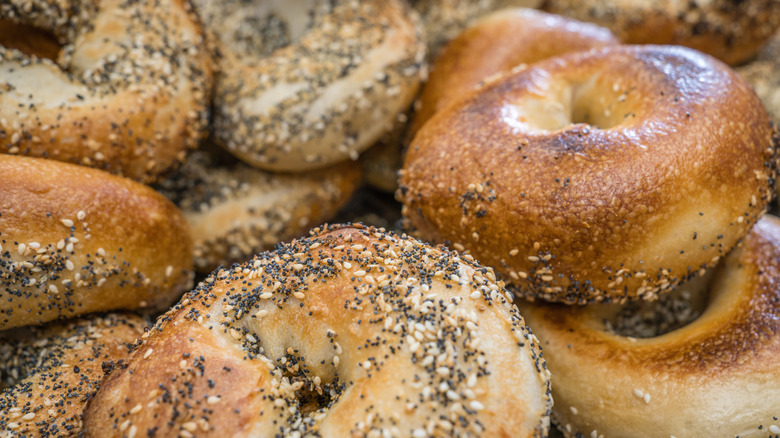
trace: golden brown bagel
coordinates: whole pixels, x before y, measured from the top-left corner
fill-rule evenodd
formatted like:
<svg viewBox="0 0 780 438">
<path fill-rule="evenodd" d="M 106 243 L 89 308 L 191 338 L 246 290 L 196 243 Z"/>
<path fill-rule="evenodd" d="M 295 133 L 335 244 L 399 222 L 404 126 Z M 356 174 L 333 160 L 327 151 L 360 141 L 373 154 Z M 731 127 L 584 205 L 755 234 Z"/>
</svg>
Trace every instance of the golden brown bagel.
<svg viewBox="0 0 780 438">
<path fill-rule="evenodd" d="M 220 59 L 216 79 L 214 125 L 218 142 L 247 163 L 264 170 L 300 172 L 325 167 L 341 161 L 353 160 L 388 130 L 397 114 L 409 106 L 421 82 L 424 46 L 417 16 L 402 0 L 377 0 L 320 2 L 308 0 L 236 0 L 222 1 L 196 0 L 208 30 L 216 36 Z"/>
<path fill-rule="evenodd" d="M 349 199 L 360 183 L 361 173 L 359 164 L 352 162 L 341 163 L 322 170 L 298 175 L 272 174 L 223 157 L 224 151 L 203 150 L 194 152 L 175 176 L 161 183 L 162 193 L 181 208 L 192 232 L 195 267 L 201 272 L 210 272 L 218 266 L 247 261 L 255 254 L 271 248 L 278 243 L 305 235 L 308 230 L 332 218 Z"/>
<path fill-rule="evenodd" d="M 744 240 L 715 270 L 704 309 L 699 317 L 683 327 L 645 338 L 634 338 L 613 332 L 604 322 L 614 322 L 616 314 L 622 312 L 620 306 L 596 304 L 583 307 L 568 307 L 550 304 L 521 304 L 521 311 L 541 341 L 554 380 L 553 391 L 555 402 L 553 417 L 568 437 L 582 436 L 615 437 L 637 436 L 666 438 L 670 436 L 773 437 L 780 434 L 780 366 L 780 225 L 780 221 L 771 215 L 760 220 Z"/>
<path fill-rule="evenodd" d="M 482 82 L 495 74 L 507 71 L 522 64 L 529 64 L 565 53 L 618 44 L 618 40 L 605 28 L 563 17 L 523 8 L 509 8 L 497 11 L 482 17 L 443 48 L 432 66 L 428 81 L 423 89 L 410 131 L 410 139 L 432 115 L 474 89 Z"/>
<path fill-rule="evenodd" d="M 761 46 L 769 39 L 780 24 L 780 9 L 776 0 L 691 0 L 687 1 L 655 0 L 544 0 L 542 7 L 545 11 L 595 23 L 611 29 L 626 44 L 670 44 L 687 46 L 709 54 L 731 65 L 736 65 L 751 58 Z"/>
<path fill-rule="evenodd" d="M 334 226 L 260 255 L 245 264 L 216 272 L 158 321 L 129 359 L 127 369 L 113 371 L 85 412 L 86 436 L 131 436 L 152 429 L 161 436 L 299 436 L 345 437 L 354 436 L 483 436 L 546 437 L 550 404 L 547 372 L 533 335 L 528 331 L 505 290 L 493 281 L 493 271 L 446 251 L 373 228 Z"/>
<path fill-rule="evenodd" d="M 148 0 L 134 1 L 112 0 L 87 1 L 63 0 L 7 0 L 0 5 L 0 19 L 12 23 L 0 26 L 22 31 L 34 26 L 52 33 L 63 46 L 54 60 L 30 55 L 10 47 L 0 47 L 0 152 L 48 158 L 95 167 L 145 182 L 151 181 L 183 160 L 188 148 L 193 148 L 205 130 L 211 77 L 208 59 L 202 47 L 202 33 L 186 0 Z M 33 38 L 22 37 L 19 42 L 34 53 L 51 52 L 49 45 L 36 43 Z"/>
<path fill-rule="evenodd" d="M 0 332 L 0 374 L 7 385 L 0 394 L 0 435 L 6 437 L 77 437 L 82 429 L 82 413 L 88 399 L 96 392 L 104 375 L 104 370 L 110 370 L 115 363 L 126 358 L 132 346 L 141 335 L 147 324 L 142 318 L 132 315 L 111 314 L 36 327 Z"/>
<path fill-rule="evenodd" d="M 147 308 L 158 309 L 171 303 L 191 282 L 192 244 L 187 223 L 179 210 L 161 195 L 141 184 L 94 169 L 38 158 L 0 155 L 0 264 L 0 330 L 93 312 L 116 309 Z"/>
<path fill-rule="evenodd" d="M 741 238 L 766 209 L 776 168 L 776 138 L 765 109 L 750 87 L 725 65 L 712 58 L 687 48 L 666 46 L 615 46 L 546 60 L 494 82 L 435 115 L 415 137 L 408 151 L 398 194 L 410 223 L 428 240 L 452 242 L 456 248 L 464 247 L 482 262 L 495 267 L 520 288 L 519 293 L 567 303 L 652 297 L 713 264 Z"/>
</svg>

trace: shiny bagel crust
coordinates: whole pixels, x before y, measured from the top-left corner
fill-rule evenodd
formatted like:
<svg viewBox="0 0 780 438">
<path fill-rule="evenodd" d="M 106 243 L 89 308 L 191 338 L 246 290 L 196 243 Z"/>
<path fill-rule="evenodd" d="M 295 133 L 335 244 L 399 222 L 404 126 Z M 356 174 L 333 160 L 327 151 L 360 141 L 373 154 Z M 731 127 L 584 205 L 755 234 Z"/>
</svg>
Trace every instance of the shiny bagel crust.
<svg viewBox="0 0 780 438">
<path fill-rule="evenodd" d="M 404 203 L 404 214 L 422 238 L 469 250 L 481 262 L 493 266 L 517 286 L 519 294 L 568 303 L 653 297 L 712 265 L 738 241 L 767 208 L 777 165 L 777 136 L 759 99 L 746 83 L 721 62 L 687 48 L 666 46 L 616 46 L 549 59 L 501 78 L 435 115 L 415 137 L 408 151 L 397 197 Z"/>
<path fill-rule="evenodd" d="M 142 184 L 95 169 L 39 158 L 0 155 L 0 300 L 0 330 L 98 311 L 144 308 L 159 309 L 169 305 L 190 285 L 192 274 L 192 243 L 188 226 L 181 212 L 168 200 Z"/>
<path fill-rule="evenodd" d="M 567 437 L 586 436 L 633 436 L 640 430 L 643 436 L 660 438 L 707 435 L 750 437 L 765 437 L 779 435 L 780 387 L 780 324 L 780 220 L 767 215 L 758 222 L 741 244 L 716 269 L 709 286 L 709 294 L 702 314 L 687 325 L 658 336 L 637 339 L 611 332 L 603 322 L 611 320 L 617 306 L 597 304 L 581 307 L 569 307 L 552 304 L 521 304 L 521 311 L 541 341 L 554 380 L 553 393 L 555 401 L 553 416 Z"/>
<path fill-rule="evenodd" d="M 546 11 L 601 25 L 610 29 L 626 44 L 666 44 L 687 46 L 711 55 L 731 65 L 737 65 L 750 59 L 773 34 L 780 24 L 780 8 L 775 0 L 710 0 L 678 1 L 656 0 L 545 0 L 541 6 Z"/>
<path fill-rule="evenodd" d="M 435 59 L 427 82 L 423 88 L 410 130 L 410 138 L 438 111 L 477 88 L 481 82 L 493 76 L 520 66 L 567 53 L 618 44 L 618 40 L 606 28 L 530 9 L 518 8 L 507 8 L 483 16 L 446 45 Z"/>
<path fill-rule="evenodd" d="M 527 330 L 508 293 L 494 281 L 492 271 L 448 251 L 437 249 L 410 238 L 358 226 L 333 226 L 258 256 L 246 263 L 216 272 L 159 320 L 131 356 L 125 369 L 111 374 L 85 412 L 86 435 L 103 437 L 139 434 L 152 429 L 162 436 L 180 435 L 183 431 L 199 436 L 302 436 L 314 434 L 324 437 L 367 436 L 547 436 L 550 401 L 547 371 L 533 335 Z"/>
<path fill-rule="evenodd" d="M 211 69 L 201 30 L 187 0 L 144 0 L 140 1 L 106 0 L 90 2 L 70 0 L 9 0 L 0 5 L 0 19 L 35 27 L 51 32 L 63 46 L 54 60 L 30 55 L 12 48 L 0 47 L 0 128 L 4 134 L 0 139 L 0 152 L 11 154 L 49 158 L 97 168 L 147 183 L 178 165 L 204 134 L 207 121 L 207 101 L 210 97 Z"/>
<path fill-rule="evenodd" d="M 209 33 L 214 35 L 219 56 L 214 105 L 214 137 L 219 144 L 252 166 L 265 170 L 281 172 L 303 172 L 358 158 L 358 154 L 370 146 L 391 127 L 396 116 L 410 105 L 422 79 L 425 49 L 418 16 L 401 0 L 383 0 L 320 2 L 304 0 L 249 1 L 233 0 L 222 2 L 196 0 Z"/>
<path fill-rule="evenodd" d="M 46 325 L 0 332 L 0 375 L 5 376 L 4 387 L 0 395 L 0 435 L 16 437 L 78 437 L 82 428 L 82 414 L 88 400 L 98 389 L 106 371 L 127 357 L 132 347 L 148 324 L 143 318 L 129 314 L 108 314 Z"/>
</svg>

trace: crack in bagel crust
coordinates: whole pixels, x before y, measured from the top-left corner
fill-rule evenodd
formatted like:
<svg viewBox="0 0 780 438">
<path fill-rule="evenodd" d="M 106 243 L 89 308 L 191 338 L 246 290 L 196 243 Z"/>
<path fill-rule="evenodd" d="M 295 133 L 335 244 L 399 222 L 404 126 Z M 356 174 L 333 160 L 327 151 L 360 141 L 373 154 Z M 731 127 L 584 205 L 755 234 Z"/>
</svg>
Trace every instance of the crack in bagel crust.
<svg viewBox="0 0 780 438">
<path fill-rule="evenodd" d="M 656 336 L 640 339 L 615 334 L 602 322 L 619 310 L 619 306 L 598 304 L 581 307 L 530 303 L 520 304 L 521 310 L 541 340 L 550 369 L 555 377 L 553 418 L 563 429 L 567 437 L 585 436 L 595 430 L 595 436 L 632 436 L 639 429 L 647 437 L 698 436 L 704 431 L 719 436 L 764 437 L 776 435 L 779 427 L 780 394 L 777 390 L 780 385 L 780 285 L 780 219 L 767 215 L 758 222 L 738 247 L 717 266 L 704 292 L 708 292 L 701 315 L 686 325 Z"/>
<path fill-rule="evenodd" d="M 82 426 L 82 413 L 88 399 L 97 391 L 106 370 L 114 363 L 126 358 L 135 342 L 142 334 L 147 322 L 136 315 L 109 314 L 104 316 L 99 316 L 43 326 L 4 331 L 0 336 L 0 377 L 5 387 L 0 395 L 0 435 L 7 437 L 78 437 Z"/>
<path fill-rule="evenodd" d="M 203 36 L 187 0 L 99 1 L 9 0 L 0 5 L 0 20 L 37 27 L 52 32 L 63 46 L 55 60 L 30 56 L 12 48 L 0 47 L 0 149 L 4 153 L 44 157 L 98 168 L 144 182 L 151 182 L 183 160 L 188 150 L 196 146 L 207 125 L 207 102 L 211 86 L 211 66 L 203 48 Z"/>
<path fill-rule="evenodd" d="M 777 165 L 778 136 L 756 94 L 730 68 L 712 58 L 689 49 L 667 46 L 619 46 L 565 55 L 507 75 L 435 115 L 412 141 L 402 173 L 398 197 L 404 204 L 404 215 L 423 238 L 470 250 L 478 260 L 495 267 L 525 295 L 570 303 L 606 300 L 650 299 L 714 265 L 764 213 L 772 197 Z"/>
<path fill-rule="evenodd" d="M 216 82 L 214 123 L 217 141 L 238 157 L 256 167 L 274 171 L 301 171 L 324 167 L 332 163 L 354 159 L 392 127 L 395 117 L 410 105 L 423 75 L 424 47 L 417 15 L 401 0 L 342 1 L 314 2 L 304 0 L 267 2 L 231 0 L 224 2 L 198 1 L 207 28 L 216 41 L 219 69 Z M 289 45 L 279 47 L 273 41 L 280 33 Z"/>
<path fill-rule="evenodd" d="M 88 408 L 85 417 L 87 436 L 143 435 L 170 436 L 183 431 L 200 436 L 536 436 L 547 436 L 550 404 L 548 374 L 537 343 L 511 301 L 513 297 L 494 280 L 493 271 L 445 249 L 435 249 L 410 238 L 356 225 L 313 230 L 313 235 L 259 255 L 247 263 L 215 272 L 156 323 L 130 358 L 127 369 L 112 373 Z"/>
</svg>

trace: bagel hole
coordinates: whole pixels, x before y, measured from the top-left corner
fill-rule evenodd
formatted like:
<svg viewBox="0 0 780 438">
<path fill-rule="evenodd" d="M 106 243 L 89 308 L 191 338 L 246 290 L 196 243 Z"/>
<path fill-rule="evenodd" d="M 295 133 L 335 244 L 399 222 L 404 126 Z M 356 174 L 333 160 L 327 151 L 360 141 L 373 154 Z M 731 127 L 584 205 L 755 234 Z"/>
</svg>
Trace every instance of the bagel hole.
<svg viewBox="0 0 780 438">
<path fill-rule="evenodd" d="M 641 301 L 631 302 L 621 306 L 615 305 L 614 312 L 612 316 L 604 321 L 607 330 L 621 336 L 637 338 L 650 338 L 660 336 L 681 328 L 696 320 L 704 312 L 709 296 L 709 286 L 713 276 L 711 272 L 701 277 L 697 277 L 661 296 L 656 301 Z"/>
<path fill-rule="evenodd" d="M 232 32 L 231 38 L 237 48 L 248 55 L 266 57 L 271 55 L 276 51 L 294 44 L 300 40 L 313 21 L 312 15 L 300 11 L 310 11 L 314 5 L 311 0 L 266 1 L 259 5 L 250 13 L 244 15 Z"/>
<path fill-rule="evenodd" d="M 624 91 L 616 86 L 606 86 L 599 81 L 599 76 L 594 76 L 585 81 L 579 82 L 562 81 L 550 84 L 546 89 L 505 108 L 504 116 L 513 126 L 519 122 L 526 129 L 551 132 L 562 130 L 568 127 L 583 124 L 596 129 L 608 130 L 619 126 L 627 119 L 636 116 L 631 109 L 633 105 L 630 90 Z"/>
<path fill-rule="evenodd" d="M 29 56 L 34 56 L 40 58 L 45 58 L 56 61 L 62 46 L 53 34 L 43 29 L 23 24 L 15 23 L 11 21 L 0 19 L 0 46 L 7 48 L 18 50 Z"/>
</svg>

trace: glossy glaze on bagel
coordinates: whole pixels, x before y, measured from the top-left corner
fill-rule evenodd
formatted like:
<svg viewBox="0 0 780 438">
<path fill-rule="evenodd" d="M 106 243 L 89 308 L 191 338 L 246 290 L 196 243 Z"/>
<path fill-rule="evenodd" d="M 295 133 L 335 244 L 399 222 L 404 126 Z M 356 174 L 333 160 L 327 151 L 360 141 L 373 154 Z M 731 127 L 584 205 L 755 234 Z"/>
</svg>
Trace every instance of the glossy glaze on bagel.
<svg viewBox="0 0 780 438">
<path fill-rule="evenodd" d="M 511 297 L 494 279 L 492 271 L 451 252 L 373 228 L 334 226 L 256 257 L 247 263 L 216 272 L 161 318 L 135 351 L 124 370 L 113 372 L 85 411 L 86 436 L 128 436 L 152 430 L 162 437 L 185 433 L 200 436 L 314 436 L 331 437 L 364 436 L 422 437 L 427 436 L 547 436 L 550 401 L 546 369 L 534 338 L 510 301 Z"/>
<path fill-rule="evenodd" d="M 410 131 L 411 138 L 433 114 L 475 89 L 483 81 L 493 76 L 524 64 L 529 64 L 565 53 L 618 44 L 618 40 L 606 28 L 530 9 L 518 8 L 507 8 L 486 15 L 478 20 L 443 48 L 432 66 L 428 81 L 422 91 Z"/>
<path fill-rule="evenodd" d="M 355 158 L 389 129 L 398 113 L 408 108 L 421 82 L 424 47 L 417 15 L 401 0 L 379 0 L 318 2 L 310 0 L 240 1 L 215 2 L 198 0 L 207 30 L 215 35 L 220 58 L 216 80 L 214 125 L 216 141 L 243 160 L 263 170 L 300 172 Z"/>
<path fill-rule="evenodd" d="M 434 116 L 415 137 L 407 154 L 398 195 L 411 224 L 429 241 L 449 241 L 457 248 L 467 248 L 479 261 L 493 266 L 518 286 L 521 294 L 568 302 L 651 298 L 716 263 L 747 231 L 765 210 L 771 198 L 776 166 L 776 134 L 760 101 L 747 84 L 723 63 L 690 49 L 668 46 L 618 46 L 557 57 L 503 77 Z"/>
<path fill-rule="evenodd" d="M 36 327 L 0 332 L 0 374 L 4 388 L 0 394 L 0 435 L 7 437 L 77 437 L 82 430 L 82 414 L 87 401 L 97 390 L 106 370 L 110 370 L 116 363 L 126 358 L 135 342 L 142 334 L 147 322 L 136 315 L 109 314 Z"/>
<path fill-rule="evenodd" d="M 175 176 L 161 183 L 160 188 L 163 194 L 174 202 L 182 211 L 189 224 L 194 244 L 194 260 L 197 271 L 208 273 L 220 265 L 228 266 L 233 263 L 246 261 L 255 254 L 269 249 L 281 242 L 305 235 L 308 230 L 332 218 L 349 199 L 360 183 L 361 174 L 359 164 L 352 162 L 341 163 L 325 169 L 304 174 L 272 174 L 225 157 L 228 152 L 203 149 L 193 153 Z"/>
<path fill-rule="evenodd" d="M 687 46 L 707 53 L 732 65 L 736 65 L 750 59 L 756 52 L 773 34 L 780 25 L 780 8 L 775 0 L 699 0 L 679 1 L 657 0 L 544 0 L 541 7 L 550 12 L 596 23 L 614 31 L 625 44 L 670 44 Z"/>
<path fill-rule="evenodd" d="M 617 334 L 605 322 L 615 321 L 615 314 L 622 311 L 619 306 L 596 304 L 583 307 L 570 307 L 548 304 L 521 304 L 521 311 L 541 341 L 554 380 L 553 393 L 555 399 L 554 418 L 568 437 L 612 437 L 635 436 L 639 430 L 643 436 L 665 438 L 670 436 L 773 437 L 780 434 L 780 366 L 780 220 L 771 215 L 760 220 L 740 245 L 714 271 L 702 314 L 688 324 L 665 333 L 643 338 Z"/>
<path fill-rule="evenodd" d="M 40 58 L 11 47 L 0 47 L 0 152 L 49 158 L 98 168 L 144 182 L 150 182 L 182 161 L 188 149 L 193 148 L 206 129 L 207 100 L 210 96 L 211 74 L 200 28 L 186 0 L 99 1 L 9 0 L 0 4 L 0 20 L 7 20 L 12 29 L 29 32 L 32 26 L 51 32 L 62 46 L 54 59 Z M 22 45 L 34 53 L 51 52 L 50 44 L 37 44 L 30 35 L 20 38 Z"/>
<path fill-rule="evenodd" d="M 188 226 L 180 211 L 169 201 L 146 186 L 99 170 L 38 158 L 0 155 L 0 304 L 0 330 L 98 311 L 141 308 L 159 309 L 176 300 L 191 282 L 192 244 Z"/>
</svg>

